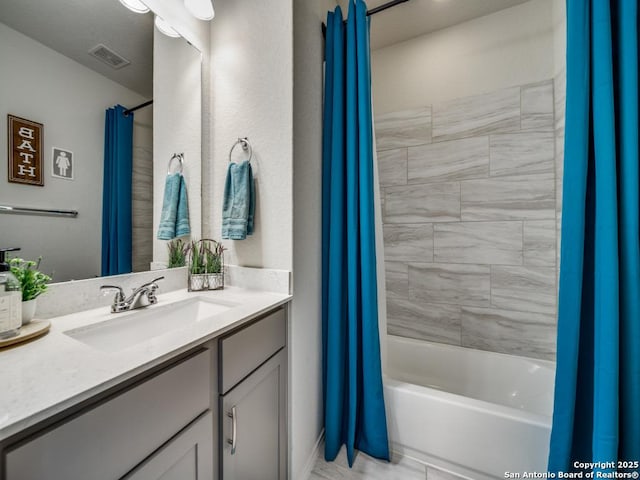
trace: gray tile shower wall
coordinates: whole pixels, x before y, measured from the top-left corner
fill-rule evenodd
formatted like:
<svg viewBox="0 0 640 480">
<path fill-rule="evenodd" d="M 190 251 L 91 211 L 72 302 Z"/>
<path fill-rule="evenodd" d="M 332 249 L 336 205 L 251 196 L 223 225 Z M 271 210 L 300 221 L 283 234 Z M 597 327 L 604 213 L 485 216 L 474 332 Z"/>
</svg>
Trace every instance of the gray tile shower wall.
<svg viewBox="0 0 640 480">
<path fill-rule="evenodd" d="M 553 93 L 563 88 L 563 75 L 555 79 L 454 100 L 410 110 L 388 113 L 377 117 L 375 122 L 383 213 L 387 298 L 387 329 L 390 334 L 505 353 L 548 359 L 555 357 L 558 228 L 561 203 L 562 139 L 564 132 L 564 98 Z"/>
</svg>

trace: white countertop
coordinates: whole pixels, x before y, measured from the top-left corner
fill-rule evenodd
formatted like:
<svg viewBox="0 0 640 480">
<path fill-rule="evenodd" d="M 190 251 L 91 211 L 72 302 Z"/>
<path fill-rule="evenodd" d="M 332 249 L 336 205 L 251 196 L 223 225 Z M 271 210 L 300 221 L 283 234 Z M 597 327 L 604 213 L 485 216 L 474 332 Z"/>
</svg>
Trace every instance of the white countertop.
<svg viewBox="0 0 640 480">
<path fill-rule="evenodd" d="M 51 331 L 43 337 L 8 350 L 0 350 L 0 437 L 1 441 L 29 427 L 143 372 L 175 356 L 209 340 L 265 312 L 290 300 L 291 295 L 242 289 L 226 286 L 224 290 L 192 293 L 182 290 L 158 295 L 158 304 L 132 312 L 112 314 L 104 307 L 51 319 Z M 197 322 L 190 322 L 182 327 L 144 341 L 114 354 L 98 350 L 68 336 L 63 332 L 142 311 L 150 311 L 161 306 L 195 297 L 235 305 L 228 310 Z"/>
</svg>

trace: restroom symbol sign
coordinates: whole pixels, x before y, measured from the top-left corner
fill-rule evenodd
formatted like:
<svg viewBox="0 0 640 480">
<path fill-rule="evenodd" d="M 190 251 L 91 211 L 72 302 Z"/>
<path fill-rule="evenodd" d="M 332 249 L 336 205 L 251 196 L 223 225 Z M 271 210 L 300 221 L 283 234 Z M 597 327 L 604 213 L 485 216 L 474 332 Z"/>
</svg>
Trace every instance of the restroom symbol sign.
<svg viewBox="0 0 640 480">
<path fill-rule="evenodd" d="M 69 180 L 73 180 L 74 176 L 74 165 L 73 152 L 69 150 L 53 147 L 52 152 L 52 177 L 61 178 Z"/>
<path fill-rule="evenodd" d="M 45 185 L 42 172 L 43 128 L 42 124 L 18 117 L 12 115 L 8 115 L 8 143 L 9 147 L 8 172 L 8 181 L 14 183 L 18 183 L 41 186 Z"/>
</svg>

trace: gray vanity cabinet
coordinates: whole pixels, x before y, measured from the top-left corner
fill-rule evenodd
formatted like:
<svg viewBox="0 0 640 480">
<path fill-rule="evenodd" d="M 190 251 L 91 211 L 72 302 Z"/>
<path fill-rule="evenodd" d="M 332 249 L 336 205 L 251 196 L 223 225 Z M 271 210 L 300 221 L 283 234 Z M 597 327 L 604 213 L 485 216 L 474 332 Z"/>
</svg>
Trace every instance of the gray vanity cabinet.
<svg viewBox="0 0 640 480">
<path fill-rule="evenodd" d="M 124 390 L 102 399 L 94 406 L 83 409 L 64 419 L 59 423 L 22 441 L 14 447 L 8 447 L 5 458 L 6 480 L 70 480 L 75 479 L 112 480 L 121 478 L 141 465 L 146 467 L 135 479 L 165 478 L 169 479 L 174 477 L 152 476 L 160 462 L 186 472 L 188 459 L 181 460 L 178 450 L 184 450 L 185 454 L 193 454 L 193 448 L 202 449 L 202 459 L 198 456 L 198 462 L 205 461 L 210 463 L 195 465 L 197 469 L 210 472 L 214 448 L 212 444 L 214 428 L 210 411 L 211 401 L 213 361 L 210 350 L 203 349 Z M 197 478 L 208 479 L 214 476 L 206 475 Z M 203 424 L 208 420 L 208 428 Z"/>
<path fill-rule="evenodd" d="M 192 480 L 213 479 L 213 446 L 212 415 L 209 411 L 186 428 L 138 467 L 131 474 L 126 476 L 123 480 Z"/>
<path fill-rule="evenodd" d="M 221 480 L 285 480 L 287 468 L 286 418 L 287 414 L 287 372 L 286 329 L 285 312 L 281 309 L 261 320 L 221 340 L 219 349 L 220 387 L 221 392 L 219 414 L 220 435 L 219 439 Z"/>
</svg>

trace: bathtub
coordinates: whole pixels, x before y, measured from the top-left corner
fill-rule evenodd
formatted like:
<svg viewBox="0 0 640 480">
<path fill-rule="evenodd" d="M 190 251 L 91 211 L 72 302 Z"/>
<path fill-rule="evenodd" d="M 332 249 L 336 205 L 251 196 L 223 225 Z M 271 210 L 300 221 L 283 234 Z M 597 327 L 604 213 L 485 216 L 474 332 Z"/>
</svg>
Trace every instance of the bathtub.
<svg viewBox="0 0 640 480">
<path fill-rule="evenodd" d="M 389 335 L 387 339 L 387 368 L 385 372 L 384 385 L 390 438 L 393 450 L 427 464 L 473 480 L 505 478 L 505 472 L 546 472 L 552 410 L 555 363 L 415 340 Z"/>
</svg>

